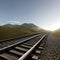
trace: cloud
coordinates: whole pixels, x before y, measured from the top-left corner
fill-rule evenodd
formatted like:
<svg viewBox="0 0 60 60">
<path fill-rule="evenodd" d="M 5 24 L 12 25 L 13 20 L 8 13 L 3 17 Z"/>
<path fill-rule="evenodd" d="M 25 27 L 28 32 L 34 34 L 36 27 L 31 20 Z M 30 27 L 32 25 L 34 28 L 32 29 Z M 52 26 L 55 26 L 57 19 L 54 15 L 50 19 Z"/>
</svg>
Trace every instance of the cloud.
<svg viewBox="0 0 60 60">
<path fill-rule="evenodd" d="M 20 25 L 20 21 L 8 21 L 9 25 L 10 24 L 16 25 L 14 24 L 19 25 Z"/>
</svg>

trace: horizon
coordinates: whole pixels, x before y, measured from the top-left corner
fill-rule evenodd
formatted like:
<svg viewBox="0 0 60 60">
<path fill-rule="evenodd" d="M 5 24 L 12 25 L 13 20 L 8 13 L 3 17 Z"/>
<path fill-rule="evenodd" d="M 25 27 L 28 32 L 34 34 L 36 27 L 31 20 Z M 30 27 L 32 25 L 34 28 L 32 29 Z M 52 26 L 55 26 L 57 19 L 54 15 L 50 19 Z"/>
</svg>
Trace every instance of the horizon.
<svg viewBox="0 0 60 60">
<path fill-rule="evenodd" d="M 0 26 L 6 24 L 15 24 L 19 25 L 20 23 L 20 25 L 24 23 L 32 23 L 40 27 L 41 28 L 45 29 L 46 30 L 52 31 L 56 30 L 60 28 L 60 0 L 1 0 L 0 3 Z"/>
<path fill-rule="evenodd" d="M 28 24 L 32 24 L 36 26 L 40 29 L 43 29 L 44 30 L 53 32 L 60 29 L 60 28 L 53 30 L 48 30 L 38 26 L 38 25 L 31 23 L 25 23 L 19 24 L 15 24 L 9 23 L 11 24 L 6 24 L 0 25 L 0 26 L 9 25 L 16 25 L 20 26 L 18 25 Z"/>
</svg>

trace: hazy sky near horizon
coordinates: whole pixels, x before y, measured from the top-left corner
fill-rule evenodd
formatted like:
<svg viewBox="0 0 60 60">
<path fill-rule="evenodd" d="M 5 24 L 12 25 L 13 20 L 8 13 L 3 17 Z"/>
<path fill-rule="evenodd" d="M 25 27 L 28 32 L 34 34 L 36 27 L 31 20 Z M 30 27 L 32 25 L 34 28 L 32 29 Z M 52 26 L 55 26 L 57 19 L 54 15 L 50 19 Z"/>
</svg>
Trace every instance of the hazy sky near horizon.
<svg viewBox="0 0 60 60">
<path fill-rule="evenodd" d="M 16 24 L 29 23 L 33 23 L 40 27 L 44 28 L 44 29 L 53 31 L 54 30 L 60 28 L 60 0 L 0 0 L 0 25 L 12 23 L 10 24 Z"/>
</svg>

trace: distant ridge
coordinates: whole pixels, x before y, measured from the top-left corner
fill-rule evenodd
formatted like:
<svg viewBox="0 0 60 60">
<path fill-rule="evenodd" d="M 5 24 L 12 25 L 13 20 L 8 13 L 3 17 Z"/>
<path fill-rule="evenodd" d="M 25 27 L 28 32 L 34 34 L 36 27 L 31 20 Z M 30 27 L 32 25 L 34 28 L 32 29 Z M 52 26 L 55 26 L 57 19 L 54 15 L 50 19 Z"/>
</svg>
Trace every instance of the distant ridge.
<svg viewBox="0 0 60 60">
<path fill-rule="evenodd" d="M 34 24 L 30 23 L 23 23 L 25 24 L 18 25 L 8 24 L 2 26 L 6 27 L 15 28 L 24 27 L 30 29 L 37 30 L 35 31 L 42 29 L 40 28 Z"/>
<path fill-rule="evenodd" d="M 39 29 L 39 27 L 31 23 L 27 24 L 29 23 L 25 23 L 21 25 L 21 27 L 25 27 L 30 29 L 37 30 Z"/>
<path fill-rule="evenodd" d="M 6 25 L 2 25 L 6 27 L 11 27 L 11 28 L 20 26 L 18 25 L 8 24 L 4 24 Z"/>
</svg>

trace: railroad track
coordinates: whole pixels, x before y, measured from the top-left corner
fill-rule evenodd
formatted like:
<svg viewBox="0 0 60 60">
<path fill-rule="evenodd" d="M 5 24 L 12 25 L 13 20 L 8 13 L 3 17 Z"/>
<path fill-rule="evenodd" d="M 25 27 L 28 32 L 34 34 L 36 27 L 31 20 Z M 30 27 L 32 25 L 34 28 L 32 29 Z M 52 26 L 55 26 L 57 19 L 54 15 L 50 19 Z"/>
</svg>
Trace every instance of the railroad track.
<svg viewBox="0 0 60 60">
<path fill-rule="evenodd" d="M 47 38 L 47 34 L 45 33 L 41 33 L 43 34 L 38 34 L 31 36 L 26 37 L 21 39 L 13 40 L 11 40 L 0 42 L 0 60 L 39 60 L 40 58 L 41 51 L 44 49 L 44 46 L 46 42 Z"/>
</svg>

